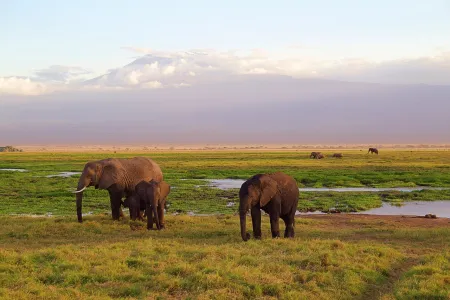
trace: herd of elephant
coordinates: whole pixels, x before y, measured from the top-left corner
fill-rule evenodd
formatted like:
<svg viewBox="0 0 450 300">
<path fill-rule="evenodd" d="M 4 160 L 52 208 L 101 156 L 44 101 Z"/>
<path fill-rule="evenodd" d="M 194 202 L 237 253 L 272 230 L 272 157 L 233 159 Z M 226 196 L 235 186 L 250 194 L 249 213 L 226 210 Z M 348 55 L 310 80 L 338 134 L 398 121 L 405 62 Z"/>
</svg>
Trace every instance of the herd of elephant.
<svg viewBox="0 0 450 300">
<path fill-rule="evenodd" d="M 163 174 L 158 164 L 150 158 L 144 157 L 136 157 L 132 158 L 111 158 L 87 162 L 79 179 L 76 194 L 77 221 L 82 222 L 82 205 L 83 191 L 92 185 L 97 189 L 106 189 L 109 194 L 113 221 L 123 217 L 122 206 L 129 208 L 131 220 L 142 220 L 147 216 L 147 229 L 153 229 L 153 222 L 158 230 L 164 229 L 164 211 L 167 197 L 170 192 L 170 185 L 163 180 Z M 294 178 L 281 172 L 264 174 L 256 174 L 245 181 L 240 188 L 239 195 L 240 202 L 239 207 L 241 237 L 246 242 L 251 236 L 246 230 L 246 216 L 249 209 L 251 214 L 254 238 L 261 239 L 261 210 L 267 213 L 270 219 L 272 238 L 280 237 L 279 226 L 279 218 L 283 220 L 285 224 L 284 237 L 294 237 L 294 229 L 295 215 L 299 198 L 299 191 L 298 186 Z M 375 149 L 375 154 L 379 152 Z"/>
<path fill-rule="evenodd" d="M 308 157 L 316 159 L 322 159 L 326 157 L 320 152 L 311 152 L 310 156 Z M 376 148 L 369 148 L 369 149 L 367 153 L 374 153 L 378 155 L 378 149 Z M 341 153 L 335 153 L 330 157 L 337 158 L 343 158 L 343 154 Z"/>
</svg>

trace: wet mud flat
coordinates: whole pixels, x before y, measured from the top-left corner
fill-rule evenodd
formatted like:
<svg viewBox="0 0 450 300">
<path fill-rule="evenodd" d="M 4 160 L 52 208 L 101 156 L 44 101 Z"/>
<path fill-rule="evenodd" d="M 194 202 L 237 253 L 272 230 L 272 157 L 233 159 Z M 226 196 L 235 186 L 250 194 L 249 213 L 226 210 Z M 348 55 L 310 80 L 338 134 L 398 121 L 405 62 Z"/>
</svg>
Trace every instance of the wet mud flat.
<svg viewBox="0 0 450 300">
<path fill-rule="evenodd" d="M 362 214 L 325 214 L 307 215 L 297 216 L 297 218 L 304 218 L 324 221 L 322 224 L 323 227 L 340 228 L 350 228 L 371 226 L 372 225 L 376 227 L 382 225 L 385 227 L 396 227 L 394 228 L 402 227 L 409 228 L 413 227 L 424 228 L 438 228 L 442 227 L 446 228 L 450 228 L 450 219 L 446 218 L 439 218 L 433 219 L 422 216 L 387 215 L 375 215 L 360 213 Z M 320 223 L 315 225 L 316 226 L 321 227 Z"/>
</svg>

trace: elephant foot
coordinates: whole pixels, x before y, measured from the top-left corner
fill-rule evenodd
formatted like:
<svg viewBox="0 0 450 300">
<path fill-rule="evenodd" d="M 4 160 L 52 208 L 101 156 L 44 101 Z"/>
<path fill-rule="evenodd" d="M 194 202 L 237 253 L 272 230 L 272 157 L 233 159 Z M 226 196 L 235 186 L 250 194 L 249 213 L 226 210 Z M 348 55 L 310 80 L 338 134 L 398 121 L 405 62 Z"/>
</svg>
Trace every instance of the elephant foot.
<svg viewBox="0 0 450 300">
<path fill-rule="evenodd" d="M 272 238 L 279 238 L 280 236 L 280 235 L 279 231 L 275 232 L 272 232 Z"/>
<path fill-rule="evenodd" d="M 260 240 L 261 238 L 261 234 L 254 234 L 254 238 Z"/>
<path fill-rule="evenodd" d="M 292 229 L 290 230 L 285 231 L 284 237 L 287 238 L 293 238 L 294 236 L 294 232 Z"/>
<path fill-rule="evenodd" d="M 244 240 L 245 242 L 249 240 L 251 236 L 249 235 L 251 234 L 247 233 L 245 234 L 245 238 L 243 238 L 243 242 Z"/>
</svg>

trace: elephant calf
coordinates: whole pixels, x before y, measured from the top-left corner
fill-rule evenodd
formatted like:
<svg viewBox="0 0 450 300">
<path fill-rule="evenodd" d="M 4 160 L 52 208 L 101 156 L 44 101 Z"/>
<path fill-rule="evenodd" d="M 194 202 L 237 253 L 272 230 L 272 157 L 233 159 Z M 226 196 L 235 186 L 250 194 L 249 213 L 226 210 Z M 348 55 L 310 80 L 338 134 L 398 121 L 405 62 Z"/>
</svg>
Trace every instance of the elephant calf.
<svg viewBox="0 0 450 300">
<path fill-rule="evenodd" d="M 281 172 L 267 174 L 257 174 L 245 181 L 242 185 L 239 192 L 240 203 L 239 208 L 241 232 L 242 239 L 246 241 L 250 238 L 250 234 L 246 232 L 246 214 L 250 208 L 251 212 L 254 238 L 261 239 L 261 209 L 269 214 L 270 218 L 272 237 L 275 238 L 280 236 L 279 229 L 279 217 L 283 220 L 286 227 L 284 237 L 294 237 L 294 229 L 295 215 L 297 208 L 299 197 L 299 190 L 295 179 L 288 175 Z"/>
<path fill-rule="evenodd" d="M 134 194 L 127 196 L 125 200 L 122 203 L 124 207 L 128 207 L 129 209 L 130 215 L 130 219 L 134 220 L 138 219 L 142 221 L 144 220 L 142 212 L 142 208 L 145 209 L 145 201 L 141 200 L 139 196 L 135 194 Z"/>
<path fill-rule="evenodd" d="M 153 216 L 154 216 L 157 229 L 160 230 L 164 228 L 164 210 L 166 202 L 166 198 L 170 191 L 170 185 L 164 181 L 159 181 L 151 180 L 150 182 L 142 181 L 136 185 L 135 192 L 138 197 L 140 201 L 134 201 L 135 204 L 140 206 L 137 208 L 134 208 L 133 211 L 140 211 L 140 207 L 141 204 L 145 205 L 147 218 L 147 229 L 153 229 Z"/>
</svg>

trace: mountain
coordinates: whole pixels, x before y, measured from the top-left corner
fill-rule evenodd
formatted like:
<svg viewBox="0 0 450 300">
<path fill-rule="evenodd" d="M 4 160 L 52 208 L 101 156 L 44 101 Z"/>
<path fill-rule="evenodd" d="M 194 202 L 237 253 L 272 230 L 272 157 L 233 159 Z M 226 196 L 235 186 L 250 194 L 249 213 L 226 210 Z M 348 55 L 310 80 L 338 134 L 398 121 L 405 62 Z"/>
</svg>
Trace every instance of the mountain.
<svg viewBox="0 0 450 300">
<path fill-rule="evenodd" d="M 442 143 L 450 142 L 450 86 L 414 85 L 395 85 L 348 82 L 313 79 L 297 79 L 285 76 L 257 75 L 228 76 L 228 80 L 212 81 L 182 88 L 136 89 L 117 91 L 76 91 L 36 96 L 31 100 L 15 96 L 0 104 L 0 144 L 66 143 L 85 144 L 138 143 L 143 144 L 164 143 Z M 17 106 L 18 102 L 22 102 L 19 110 Z"/>
</svg>

